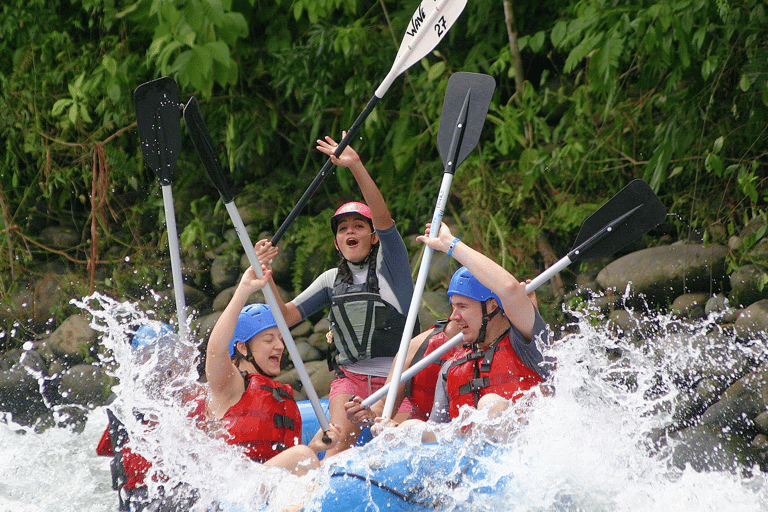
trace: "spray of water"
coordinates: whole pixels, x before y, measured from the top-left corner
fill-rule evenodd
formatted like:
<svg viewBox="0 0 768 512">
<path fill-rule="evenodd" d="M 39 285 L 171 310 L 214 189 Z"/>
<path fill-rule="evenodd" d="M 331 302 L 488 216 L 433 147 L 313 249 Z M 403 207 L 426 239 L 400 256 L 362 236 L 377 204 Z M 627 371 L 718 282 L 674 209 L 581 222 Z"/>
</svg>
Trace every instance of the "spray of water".
<svg viewBox="0 0 768 512">
<path fill-rule="evenodd" d="M 554 396 L 534 398 L 523 423 L 512 410 L 490 419 L 484 411 L 471 412 L 458 424 L 389 429 L 365 446 L 348 450 L 302 478 L 249 461 L 237 448 L 226 444 L 217 426 L 190 418 L 203 391 L 196 370 L 197 347 L 178 339 L 145 351 L 131 351 L 129 336 L 153 315 L 132 305 L 95 294 L 80 301 L 80 307 L 90 313 L 106 350 L 102 361 L 119 381 L 110 408 L 126 426 L 134 449 L 153 463 L 149 484 L 150 496 L 160 496 L 174 489 L 195 497 L 190 510 L 214 509 L 238 511 L 328 510 L 329 497 L 338 483 L 338 469 L 353 469 L 363 475 L 374 476 L 387 467 L 401 468 L 416 497 L 438 510 L 591 511 L 721 511 L 768 510 L 768 478 L 758 471 L 698 471 L 672 463 L 675 440 L 665 433 L 677 422 L 685 387 L 708 369 L 738 375 L 743 357 L 762 359 L 764 342 L 738 340 L 719 329 L 714 319 L 683 323 L 668 315 L 645 315 L 636 319 L 644 335 L 615 333 L 597 310 L 573 311 L 573 331 L 543 349 L 558 362 L 553 378 Z M 0 459 L 15 463 L 3 465 L 0 481 L 0 510 L 115 510 L 117 500 L 110 486 L 108 461 L 95 455 L 94 446 L 107 421 L 104 409 L 93 410 L 83 433 L 56 428 L 39 434 L 7 422 L 0 426 Z M 373 489 L 361 486 L 354 499 L 369 510 L 387 510 L 374 500 Z M 433 428 L 439 444 L 421 445 L 423 429 Z"/>
</svg>

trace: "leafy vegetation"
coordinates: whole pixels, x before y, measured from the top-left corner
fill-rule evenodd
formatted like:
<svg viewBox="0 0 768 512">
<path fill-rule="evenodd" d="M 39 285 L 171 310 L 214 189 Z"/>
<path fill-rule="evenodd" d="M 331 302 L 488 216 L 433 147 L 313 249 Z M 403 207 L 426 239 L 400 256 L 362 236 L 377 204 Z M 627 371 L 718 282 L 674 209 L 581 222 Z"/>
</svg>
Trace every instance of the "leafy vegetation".
<svg viewBox="0 0 768 512">
<path fill-rule="evenodd" d="M 141 83 L 166 74 L 177 79 L 183 100 L 196 95 L 241 205 L 255 206 L 254 221 L 261 230 L 276 230 L 324 161 L 314 141 L 327 134 L 336 137 L 354 121 L 391 65 L 416 2 L 397 0 L 74 0 L 70 3 L 11 0 L 0 7 L 0 95 L 0 139 L 4 150 L 0 165 L 0 294 L 7 310 L 0 320 L 8 333 L 19 316 L 14 300 L 35 278 L 65 268 L 86 277 L 67 287 L 72 296 L 95 290 L 134 298 L 168 286 L 166 235 L 159 186 L 139 154 L 131 92 Z M 478 149 L 457 169 L 449 211 L 462 226 L 464 240 L 493 255 L 519 275 L 533 275 L 544 266 L 536 240 L 545 235 L 558 255 L 566 252 L 582 219 L 632 179 L 649 181 L 673 216 L 656 234 L 721 242 L 766 212 L 768 200 L 768 13 L 762 0 L 565 1 L 469 2 L 462 16 L 434 52 L 399 78 L 363 126 L 354 145 L 381 187 L 404 234 L 416 233 L 431 214 L 442 170 L 435 142 L 447 79 L 458 70 L 494 75 L 498 87 Z M 184 258 L 204 260 L 206 251 L 226 238 L 228 222 L 215 189 L 209 185 L 187 137 L 173 179 L 178 221 Z M 338 171 L 328 178 L 285 240 L 295 248 L 297 264 L 336 257 L 317 240 L 331 207 L 358 195 L 348 173 Z M 47 242 L 47 228 L 68 227 L 76 238 L 63 248 Z M 38 325 L 16 325 L 19 340 L 41 331 Z M 764 230 L 750 234 L 745 251 L 766 235 Z M 514 25 L 505 26 L 505 5 L 514 12 Z M 59 319 L 71 312 L 65 306 L 55 313 Z M 750 257 L 735 253 L 734 264 Z"/>
</svg>

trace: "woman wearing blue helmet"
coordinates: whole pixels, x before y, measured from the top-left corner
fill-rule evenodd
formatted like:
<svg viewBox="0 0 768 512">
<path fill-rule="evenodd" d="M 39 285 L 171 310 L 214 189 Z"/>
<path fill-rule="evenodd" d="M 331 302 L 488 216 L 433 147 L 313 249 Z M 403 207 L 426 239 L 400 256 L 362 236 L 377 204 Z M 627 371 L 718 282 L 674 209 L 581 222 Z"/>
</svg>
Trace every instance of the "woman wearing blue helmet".
<svg viewBox="0 0 768 512">
<path fill-rule="evenodd" d="M 230 435 L 228 442 L 243 447 L 249 457 L 258 462 L 281 467 L 300 475 L 321 465 L 316 453 L 326 450 L 330 445 L 322 442 L 322 431 L 307 445 L 301 445 L 301 417 L 290 385 L 275 381 L 281 370 L 281 361 L 285 346 L 273 314 L 266 304 L 246 304 L 249 297 L 268 283 L 272 271 L 266 270 L 260 279 L 251 266 L 244 274 L 232 298 L 212 330 L 207 346 L 205 367 L 209 390 L 208 413 L 213 419 L 223 421 Z M 332 447 L 338 438 L 338 430 L 332 423 L 328 432 Z"/>
</svg>

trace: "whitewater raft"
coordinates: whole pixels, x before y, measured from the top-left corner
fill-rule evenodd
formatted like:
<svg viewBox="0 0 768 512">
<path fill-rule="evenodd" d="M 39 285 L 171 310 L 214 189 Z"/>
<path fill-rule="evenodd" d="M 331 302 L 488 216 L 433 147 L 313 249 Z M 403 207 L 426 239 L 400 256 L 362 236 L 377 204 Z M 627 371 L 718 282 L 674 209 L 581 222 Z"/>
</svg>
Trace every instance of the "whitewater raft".
<svg viewBox="0 0 768 512">
<path fill-rule="evenodd" d="M 305 502 L 305 511 L 350 511 L 359 512 L 376 510 L 410 512 L 432 510 L 507 510 L 509 496 L 519 483 L 508 468 L 524 466 L 515 447 L 490 443 L 473 443 L 463 439 L 448 443 L 419 444 L 412 441 L 396 445 L 372 442 L 367 428 L 357 440 L 360 448 L 338 456 L 329 464 L 324 482 Z M 303 425 L 303 443 L 308 442 L 320 427 L 310 403 L 299 402 Z M 578 509 L 568 495 L 558 494 L 548 511 L 564 512 Z M 327 399 L 320 402 L 327 413 Z"/>
</svg>

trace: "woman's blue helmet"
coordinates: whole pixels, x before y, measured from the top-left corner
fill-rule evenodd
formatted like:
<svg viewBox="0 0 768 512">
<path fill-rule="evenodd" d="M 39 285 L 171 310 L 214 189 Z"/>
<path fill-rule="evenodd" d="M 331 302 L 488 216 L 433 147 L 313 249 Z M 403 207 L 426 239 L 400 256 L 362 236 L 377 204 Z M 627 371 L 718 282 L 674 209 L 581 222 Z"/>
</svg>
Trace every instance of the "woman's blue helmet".
<svg viewBox="0 0 768 512">
<path fill-rule="evenodd" d="M 493 297 L 497 301 L 499 308 L 503 308 L 501 302 L 497 295 L 477 280 L 466 267 L 462 266 L 453 275 L 448 288 L 447 294 L 450 298 L 455 294 L 461 295 L 484 303 L 484 302 Z"/>
<path fill-rule="evenodd" d="M 236 343 L 241 342 L 246 343 L 255 335 L 269 328 L 277 326 L 277 322 L 268 305 L 260 303 L 256 303 L 244 307 L 240 312 L 233 336 L 229 344 L 229 354 L 231 358 L 235 358 L 235 349 Z"/>
<path fill-rule="evenodd" d="M 150 345 L 162 338 L 175 334 L 175 332 L 171 326 L 163 322 L 157 321 L 151 321 L 140 326 L 131 340 L 132 350 L 136 350 L 139 346 Z"/>
</svg>

